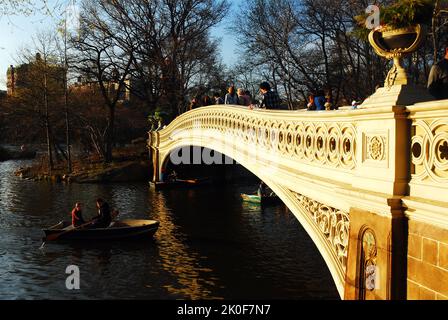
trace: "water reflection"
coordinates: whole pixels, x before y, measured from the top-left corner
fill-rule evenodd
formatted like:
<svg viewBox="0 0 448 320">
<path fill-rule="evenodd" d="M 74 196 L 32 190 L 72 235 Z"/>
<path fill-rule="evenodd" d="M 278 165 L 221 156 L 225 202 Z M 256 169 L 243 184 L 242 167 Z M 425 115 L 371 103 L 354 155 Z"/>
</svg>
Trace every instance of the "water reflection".
<svg viewBox="0 0 448 320">
<path fill-rule="evenodd" d="M 179 231 L 177 226 L 173 222 L 171 210 L 167 209 L 165 197 L 162 193 L 150 194 L 149 198 L 154 210 L 157 214 L 156 218 L 164 227 L 155 235 L 159 246 L 159 261 L 163 269 L 172 275 L 176 279 L 175 283 L 164 285 L 169 293 L 175 296 L 187 297 L 189 299 L 216 299 L 221 297 L 213 296 L 213 292 L 206 287 L 214 287 L 219 279 L 213 277 L 211 269 L 201 267 L 199 255 L 192 250 L 184 243 L 186 236 Z"/>
<path fill-rule="evenodd" d="M 253 187 L 167 191 L 162 193 L 150 191 L 146 183 L 97 185 L 69 185 L 24 181 L 13 176 L 14 169 L 27 163 L 0 163 L 0 232 L 2 236 L 0 243 L 0 299 L 156 299 L 289 298 L 338 298 L 330 275 L 316 249 L 296 220 L 283 206 L 265 208 L 241 202 L 239 194 L 253 191 Z M 160 227 L 153 240 L 140 242 L 78 243 L 47 244 L 43 250 L 39 250 L 42 228 L 70 218 L 70 210 L 75 202 L 83 202 L 87 218 L 96 214 L 95 201 L 97 197 L 106 198 L 121 214 L 121 218 L 155 219 L 160 221 Z M 81 271 L 81 290 L 76 292 L 68 291 L 65 287 L 65 270 L 68 265 L 78 265 Z"/>
</svg>

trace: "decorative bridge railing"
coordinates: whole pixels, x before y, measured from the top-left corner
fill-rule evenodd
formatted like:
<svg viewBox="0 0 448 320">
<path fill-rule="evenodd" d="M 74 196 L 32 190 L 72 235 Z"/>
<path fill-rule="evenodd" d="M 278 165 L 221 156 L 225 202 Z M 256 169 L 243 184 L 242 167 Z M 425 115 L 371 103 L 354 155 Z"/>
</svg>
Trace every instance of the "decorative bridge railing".
<svg viewBox="0 0 448 320">
<path fill-rule="evenodd" d="M 356 140 L 356 128 L 350 119 L 345 119 L 341 116 L 337 120 L 333 118 L 323 119 L 304 112 L 298 112 L 291 118 L 291 113 L 279 112 L 268 112 L 252 111 L 240 108 L 220 106 L 215 108 L 211 107 L 191 112 L 179 118 L 179 122 L 175 123 L 166 133 L 162 131 L 164 135 L 171 135 L 174 130 L 199 130 L 208 131 L 212 135 L 217 134 L 231 136 L 239 141 L 262 149 L 267 153 L 278 153 L 295 161 L 322 166 L 351 170 L 356 166 L 355 156 Z"/>
<path fill-rule="evenodd" d="M 209 148 L 227 155 L 237 161 L 269 184 L 296 216 L 313 240 L 327 263 L 342 298 L 349 273 L 348 269 L 350 229 L 354 227 L 352 213 L 353 209 L 374 213 L 383 217 L 396 217 L 399 211 L 409 216 L 447 222 L 447 218 L 439 210 L 445 203 L 448 208 L 448 102 L 441 101 L 405 106 L 378 107 L 355 110 L 324 112 L 251 110 L 234 106 L 216 106 L 197 109 L 180 116 L 162 131 L 150 133 L 150 144 L 156 169 L 154 180 L 158 179 L 160 171 L 173 151 L 184 146 L 197 146 Z M 441 204 L 428 210 L 427 199 Z"/>
<path fill-rule="evenodd" d="M 409 196 L 404 199 L 406 204 L 410 209 L 408 214 L 422 221 L 434 221 L 438 224 L 444 224 L 448 229 L 448 222 L 445 220 L 448 215 L 448 100 L 421 103 L 408 107 L 409 118 L 412 122 L 411 137 L 411 179 L 409 185 Z M 428 213 L 428 206 L 433 206 L 430 213 Z"/>
</svg>

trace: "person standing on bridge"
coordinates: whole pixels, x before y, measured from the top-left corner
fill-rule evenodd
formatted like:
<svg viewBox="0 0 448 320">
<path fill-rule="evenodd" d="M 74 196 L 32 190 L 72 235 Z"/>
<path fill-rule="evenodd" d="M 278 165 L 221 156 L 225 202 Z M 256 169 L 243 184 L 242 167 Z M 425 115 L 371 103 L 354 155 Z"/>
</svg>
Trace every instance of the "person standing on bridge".
<svg viewBox="0 0 448 320">
<path fill-rule="evenodd" d="M 214 104 L 211 98 L 207 95 L 205 95 L 202 100 L 202 106 L 210 106 Z"/>
<path fill-rule="evenodd" d="M 444 54 L 444 58 L 432 67 L 429 77 L 428 84 L 428 89 L 431 95 L 433 95 L 436 99 L 440 100 L 444 99 L 448 99 L 448 43 L 446 43 L 445 48 Z"/>
<path fill-rule="evenodd" d="M 240 105 L 245 106 L 249 106 L 251 103 L 251 98 L 247 95 L 245 90 L 241 88 L 240 87 L 237 91 L 239 102 Z"/>
<path fill-rule="evenodd" d="M 326 100 L 325 94 L 323 90 L 317 90 L 315 95 L 314 98 L 314 103 L 316 107 L 315 111 L 324 111 L 326 110 L 325 106 Z"/>
<path fill-rule="evenodd" d="M 224 104 L 224 99 L 222 98 L 220 93 L 218 92 L 217 91 L 214 95 L 215 103 L 215 105 L 220 105 Z"/>
<path fill-rule="evenodd" d="M 239 103 L 239 99 L 234 86 L 230 86 L 232 87 L 229 87 L 228 92 L 225 97 L 225 104 L 228 105 L 238 105 Z"/>
<path fill-rule="evenodd" d="M 201 96 L 199 95 L 195 96 L 191 101 L 189 107 L 189 111 L 202 107 L 201 102 Z"/>
<path fill-rule="evenodd" d="M 265 82 L 264 82 L 260 84 L 260 91 L 262 95 L 262 99 L 260 104 L 260 108 L 273 109 L 281 109 L 281 100 L 277 92 L 271 90 L 271 87 L 269 83 Z"/>
<path fill-rule="evenodd" d="M 308 100 L 307 109 L 309 111 L 315 111 L 316 109 L 316 107 L 314 103 L 314 94 L 312 93 L 311 92 L 308 96 Z"/>
</svg>

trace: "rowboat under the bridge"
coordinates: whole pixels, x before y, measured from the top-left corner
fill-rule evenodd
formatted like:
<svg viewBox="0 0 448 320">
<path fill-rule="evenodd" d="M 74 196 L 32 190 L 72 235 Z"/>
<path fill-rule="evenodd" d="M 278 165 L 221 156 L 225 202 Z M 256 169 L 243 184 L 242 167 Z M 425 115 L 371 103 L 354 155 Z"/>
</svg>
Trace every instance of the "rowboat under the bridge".
<svg viewBox="0 0 448 320">
<path fill-rule="evenodd" d="M 204 178 L 202 179 L 177 179 L 172 181 L 160 182 L 150 182 L 150 187 L 158 191 L 159 190 L 175 189 L 190 188 L 194 188 L 203 186 L 211 184 L 211 180 L 208 178 Z"/>
<path fill-rule="evenodd" d="M 241 197 L 244 202 L 263 205 L 270 205 L 277 204 L 281 201 L 279 197 L 275 194 L 271 195 L 261 196 L 257 195 L 245 194 L 241 194 Z"/>
<path fill-rule="evenodd" d="M 74 228 L 69 222 L 63 221 L 47 229 L 43 230 L 45 234 L 44 241 L 58 241 L 87 240 L 121 240 L 150 238 L 157 232 L 160 222 L 152 220 L 133 220 L 129 219 L 125 220 L 112 222 L 110 226 L 106 228 L 97 228 L 93 229 L 85 228 Z"/>
</svg>

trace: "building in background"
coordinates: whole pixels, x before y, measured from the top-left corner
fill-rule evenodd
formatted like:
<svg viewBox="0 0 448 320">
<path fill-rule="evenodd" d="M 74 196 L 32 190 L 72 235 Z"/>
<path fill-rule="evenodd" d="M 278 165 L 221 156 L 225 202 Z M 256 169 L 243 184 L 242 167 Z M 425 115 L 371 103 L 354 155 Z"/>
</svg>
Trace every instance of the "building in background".
<svg viewBox="0 0 448 320">
<path fill-rule="evenodd" d="M 39 90 L 43 85 L 43 75 L 45 70 L 47 70 L 47 86 L 52 90 L 58 89 L 58 91 L 63 89 L 65 71 L 64 67 L 57 64 L 48 62 L 46 67 L 39 53 L 37 53 L 34 60 L 17 66 L 11 65 L 7 71 L 7 96 L 15 96 L 21 92 L 33 90 Z"/>
<path fill-rule="evenodd" d="M 97 81 L 93 81 L 93 80 L 82 77 L 78 77 L 76 82 L 70 86 L 70 91 L 74 94 L 101 94 L 101 90 L 99 85 Z M 125 102 L 129 102 L 131 98 L 130 87 L 130 80 L 126 80 L 125 85 L 121 89 L 119 93 L 119 102 L 123 103 Z M 111 81 L 106 83 L 107 90 L 109 95 L 114 96 L 119 88 L 119 83 Z"/>
<path fill-rule="evenodd" d="M 7 71 L 7 96 L 13 96 L 18 88 L 19 89 L 26 87 L 25 80 L 27 77 L 28 72 L 29 68 L 29 64 L 23 64 L 16 67 L 13 65 L 10 66 Z"/>
</svg>

